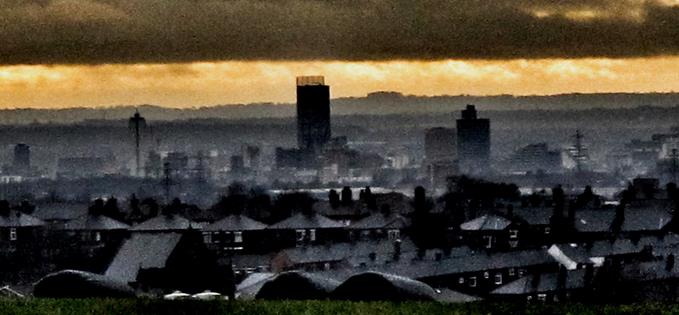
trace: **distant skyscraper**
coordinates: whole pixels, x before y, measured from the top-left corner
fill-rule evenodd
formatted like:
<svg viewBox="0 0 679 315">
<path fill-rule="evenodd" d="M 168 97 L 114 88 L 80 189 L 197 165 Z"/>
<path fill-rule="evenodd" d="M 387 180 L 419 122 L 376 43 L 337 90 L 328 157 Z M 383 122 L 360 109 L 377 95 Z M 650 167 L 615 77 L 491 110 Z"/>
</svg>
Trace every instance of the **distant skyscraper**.
<svg viewBox="0 0 679 315">
<path fill-rule="evenodd" d="M 135 176 L 141 176 L 141 169 L 142 169 L 140 157 L 141 135 L 141 130 L 146 127 L 146 122 L 144 118 L 140 115 L 137 110 L 134 115 L 129 120 L 129 128 L 133 131 L 135 139 Z"/>
<path fill-rule="evenodd" d="M 474 105 L 467 105 L 466 109 L 462 111 L 462 118 L 457 120 L 457 141 L 459 168 L 462 173 L 482 173 L 487 172 L 490 165 L 490 121 L 487 119 L 479 119 Z"/>
<path fill-rule="evenodd" d="M 330 116 L 330 97 L 329 86 L 325 85 L 323 76 L 303 76 L 297 78 L 297 129 L 298 145 L 300 149 L 308 151 L 320 151 L 327 142 L 331 139 Z"/>
<path fill-rule="evenodd" d="M 18 174 L 26 174 L 30 169 L 30 146 L 25 144 L 21 143 L 14 146 L 14 154 L 13 165 L 14 171 Z"/>
</svg>

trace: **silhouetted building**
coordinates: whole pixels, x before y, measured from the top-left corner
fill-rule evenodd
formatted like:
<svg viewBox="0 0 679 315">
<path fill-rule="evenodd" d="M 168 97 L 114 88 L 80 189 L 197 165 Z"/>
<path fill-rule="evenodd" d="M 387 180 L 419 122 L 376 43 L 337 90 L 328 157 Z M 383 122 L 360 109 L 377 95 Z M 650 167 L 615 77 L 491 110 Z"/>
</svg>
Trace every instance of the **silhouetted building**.
<svg viewBox="0 0 679 315">
<path fill-rule="evenodd" d="M 14 146 L 14 151 L 13 168 L 15 173 L 20 174 L 27 174 L 30 169 L 30 146 L 25 144 L 21 143 Z"/>
<path fill-rule="evenodd" d="M 477 173 L 487 171 L 490 164 L 490 121 L 487 119 L 479 119 L 474 105 L 467 105 L 466 109 L 462 111 L 462 118 L 457 120 L 457 140 L 458 156 L 460 171 L 464 173 Z"/>
<path fill-rule="evenodd" d="M 297 128 L 298 144 L 299 148 L 303 150 L 320 151 L 323 147 L 331 138 L 330 119 L 330 97 L 329 86 L 324 84 L 324 78 L 321 76 L 303 76 L 297 78 Z"/>
</svg>

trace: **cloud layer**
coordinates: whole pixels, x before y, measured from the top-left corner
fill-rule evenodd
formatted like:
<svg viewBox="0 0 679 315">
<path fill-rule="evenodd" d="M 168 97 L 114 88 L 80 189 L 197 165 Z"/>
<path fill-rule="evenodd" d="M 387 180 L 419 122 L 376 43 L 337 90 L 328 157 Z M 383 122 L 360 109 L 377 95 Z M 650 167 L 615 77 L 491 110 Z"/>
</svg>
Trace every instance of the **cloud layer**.
<svg viewBox="0 0 679 315">
<path fill-rule="evenodd" d="M 147 63 L 240 60 L 391 60 L 557 58 L 586 57 L 635 57 L 679 54 L 679 0 L 579 0 L 565 1 L 543 0 L 425 0 L 421 1 L 403 0 L 386 1 L 278 0 L 183 0 L 3 0 L 0 6 L 0 64 L 68 64 Z"/>
</svg>

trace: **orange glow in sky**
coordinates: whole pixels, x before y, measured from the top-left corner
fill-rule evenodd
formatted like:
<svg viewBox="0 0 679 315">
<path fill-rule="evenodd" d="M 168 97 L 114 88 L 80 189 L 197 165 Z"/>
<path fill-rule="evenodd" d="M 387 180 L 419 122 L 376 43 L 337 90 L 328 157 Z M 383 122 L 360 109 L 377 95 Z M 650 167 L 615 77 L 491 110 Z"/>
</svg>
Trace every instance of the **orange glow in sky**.
<svg viewBox="0 0 679 315">
<path fill-rule="evenodd" d="M 152 104 L 173 107 L 193 107 L 237 103 L 266 102 L 293 102 L 295 98 L 295 77 L 301 75 L 324 75 L 333 97 L 362 96 L 375 91 L 386 90 L 418 95 L 456 95 L 461 94 L 484 95 L 508 94 L 525 95 L 536 94 L 540 95 L 579 92 L 583 93 L 606 92 L 666 92 L 679 91 L 679 56 L 629 59 L 561 59 L 469 61 L 464 60 L 362 62 L 324 61 L 276 62 L 272 61 L 165 64 L 139 64 L 131 65 L 117 64 L 90 66 L 65 65 L 61 66 L 0 66 L 0 108 L 19 108 L 30 107 L 51 108 L 83 106 L 88 107 L 120 105 Z"/>
</svg>

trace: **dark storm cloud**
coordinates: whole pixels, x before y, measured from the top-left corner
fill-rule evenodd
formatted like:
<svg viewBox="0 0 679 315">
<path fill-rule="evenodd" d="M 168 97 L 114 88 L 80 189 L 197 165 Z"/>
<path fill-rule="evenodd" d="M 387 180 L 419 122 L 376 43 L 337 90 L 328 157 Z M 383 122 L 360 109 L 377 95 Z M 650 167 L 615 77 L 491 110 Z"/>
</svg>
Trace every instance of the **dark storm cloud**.
<svg viewBox="0 0 679 315">
<path fill-rule="evenodd" d="M 0 4 L 0 64 L 77 64 L 238 60 L 346 60 L 524 58 L 559 57 L 620 57 L 674 55 L 679 54 L 679 8 L 657 0 L 578 0 L 568 1 L 542 0 L 368 1 L 295 1 L 275 0 L 253 1 L 159 0 L 2 0 Z"/>
</svg>

